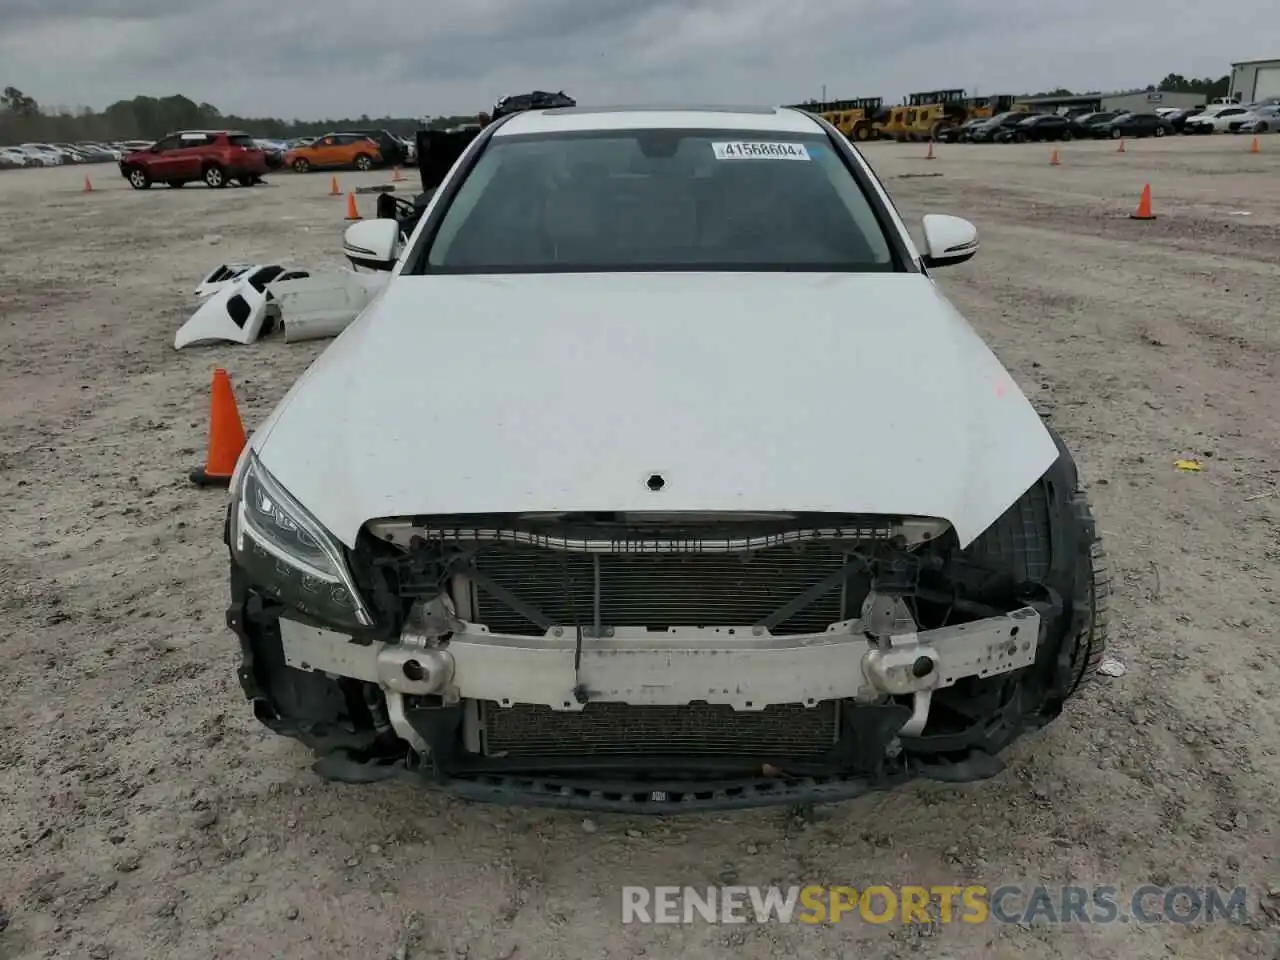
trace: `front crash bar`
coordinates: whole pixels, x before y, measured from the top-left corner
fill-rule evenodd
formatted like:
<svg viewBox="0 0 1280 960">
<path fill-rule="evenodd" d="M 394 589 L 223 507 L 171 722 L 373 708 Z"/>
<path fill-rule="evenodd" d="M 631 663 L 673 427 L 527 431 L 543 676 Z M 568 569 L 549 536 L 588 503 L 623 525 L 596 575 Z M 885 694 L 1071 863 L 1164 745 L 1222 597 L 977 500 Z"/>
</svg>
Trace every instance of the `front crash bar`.
<svg viewBox="0 0 1280 960">
<path fill-rule="evenodd" d="M 1035 662 L 1041 619 L 1034 608 L 1026 607 L 1001 615 L 943 628 L 900 634 L 879 645 L 868 639 L 862 620 L 843 621 L 818 634 L 774 636 L 762 627 L 674 628 L 664 631 L 614 626 L 608 636 L 585 638 L 575 670 L 576 631 L 554 626 L 541 636 L 498 635 L 477 624 L 463 623 L 446 639 L 431 639 L 407 631 L 398 644 L 357 645 L 344 635 L 281 618 L 280 624 L 284 656 L 289 666 L 377 683 L 389 695 L 438 695 L 448 704 L 464 699 L 540 705 L 559 711 L 580 711 L 590 701 L 622 702 L 633 705 L 683 705 L 699 701 L 751 711 L 777 704 L 815 704 L 826 700 L 851 698 L 869 703 L 889 695 L 926 695 L 969 676 L 988 677 L 1027 667 Z"/>
</svg>

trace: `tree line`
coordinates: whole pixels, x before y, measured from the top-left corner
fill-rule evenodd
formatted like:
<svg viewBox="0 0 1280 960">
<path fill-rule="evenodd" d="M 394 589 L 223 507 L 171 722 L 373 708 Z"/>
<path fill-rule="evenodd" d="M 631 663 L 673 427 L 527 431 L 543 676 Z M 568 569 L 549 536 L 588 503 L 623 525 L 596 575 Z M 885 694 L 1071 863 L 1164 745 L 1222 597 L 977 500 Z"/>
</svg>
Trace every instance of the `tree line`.
<svg viewBox="0 0 1280 960">
<path fill-rule="evenodd" d="M 86 107 L 74 111 L 65 109 L 48 110 L 18 88 L 9 86 L 0 93 L 0 146 L 26 142 L 71 142 L 140 139 L 153 140 L 178 129 L 231 128 L 262 137 L 288 139 L 347 129 L 381 128 L 406 137 L 425 123 L 419 118 L 369 117 L 311 120 L 243 117 L 224 113 L 210 103 L 193 101 L 182 94 L 160 98 L 141 96 L 115 102 L 100 112 Z M 1156 84 L 1145 89 L 1204 94 L 1209 99 L 1228 95 L 1229 77 L 1195 79 L 1172 73 Z M 425 125 L 436 129 L 475 121 L 474 114 L 427 118 Z M 1069 90 L 1061 88 L 1036 95 L 1063 96 L 1075 95 Z"/>
<path fill-rule="evenodd" d="M 1228 96 L 1230 89 L 1230 77 L 1225 75 L 1217 79 L 1211 78 L 1188 78 L 1180 74 L 1170 73 L 1158 84 L 1149 85 L 1144 88 L 1148 92 L 1158 91 L 1202 94 L 1210 101 L 1216 98 Z M 1023 95 L 1027 97 L 1051 97 L 1086 96 L 1099 95 L 1099 91 L 1074 92 L 1065 88 L 1057 88 L 1052 90 Z"/>
<path fill-rule="evenodd" d="M 211 103 L 197 103 L 182 95 L 159 98 L 144 96 L 118 101 L 99 112 L 89 108 L 49 110 L 19 89 L 9 85 L 0 94 L 0 145 L 34 142 L 72 143 L 86 141 L 155 140 L 170 132 L 185 129 L 234 129 L 262 137 L 286 139 L 349 129 L 386 129 L 396 134 L 410 136 L 425 123 L 422 119 L 390 116 L 310 120 L 244 117 L 223 113 Z M 475 115 L 427 118 L 425 126 L 443 128 L 475 121 Z"/>
</svg>

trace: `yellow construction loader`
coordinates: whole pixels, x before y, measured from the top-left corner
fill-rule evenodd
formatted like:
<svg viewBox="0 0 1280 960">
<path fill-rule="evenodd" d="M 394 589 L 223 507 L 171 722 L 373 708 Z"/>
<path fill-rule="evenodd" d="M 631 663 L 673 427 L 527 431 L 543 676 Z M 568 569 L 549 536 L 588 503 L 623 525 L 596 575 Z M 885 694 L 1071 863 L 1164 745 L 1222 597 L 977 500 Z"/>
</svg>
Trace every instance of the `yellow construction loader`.
<svg viewBox="0 0 1280 960">
<path fill-rule="evenodd" d="M 904 104 L 888 108 L 873 126 L 877 136 L 902 141 L 937 140 L 948 130 L 961 125 L 971 119 L 993 116 L 1010 108 L 1013 98 L 1004 95 L 989 97 L 968 97 L 962 88 L 909 94 Z"/>
<path fill-rule="evenodd" d="M 883 98 L 876 97 L 851 99 L 832 101 L 810 101 L 789 107 L 819 115 L 838 129 L 851 140 L 862 142 L 873 138 L 873 119 L 883 108 Z"/>
</svg>

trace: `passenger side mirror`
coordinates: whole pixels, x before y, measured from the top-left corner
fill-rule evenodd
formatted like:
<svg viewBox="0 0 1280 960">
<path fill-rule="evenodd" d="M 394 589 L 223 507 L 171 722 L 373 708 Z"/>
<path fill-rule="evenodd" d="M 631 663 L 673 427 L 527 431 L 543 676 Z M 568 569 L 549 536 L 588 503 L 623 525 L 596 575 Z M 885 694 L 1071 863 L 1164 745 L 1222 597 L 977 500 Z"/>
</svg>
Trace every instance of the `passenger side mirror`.
<svg viewBox="0 0 1280 960">
<path fill-rule="evenodd" d="M 348 227 L 344 235 L 344 254 L 354 265 L 381 271 L 389 271 L 393 269 L 398 258 L 396 249 L 400 234 L 398 221 L 389 219 L 372 219 L 355 223 Z"/>
<path fill-rule="evenodd" d="M 922 221 L 925 244 L 925 252 L 922 259 L 926 268 L 931 268 L 952 265 L 967 261 L 975 255 L 979 247 L 976 227 L 967 220 L 953 216 L 932 214 L 924 216 Z"/>
</svg>

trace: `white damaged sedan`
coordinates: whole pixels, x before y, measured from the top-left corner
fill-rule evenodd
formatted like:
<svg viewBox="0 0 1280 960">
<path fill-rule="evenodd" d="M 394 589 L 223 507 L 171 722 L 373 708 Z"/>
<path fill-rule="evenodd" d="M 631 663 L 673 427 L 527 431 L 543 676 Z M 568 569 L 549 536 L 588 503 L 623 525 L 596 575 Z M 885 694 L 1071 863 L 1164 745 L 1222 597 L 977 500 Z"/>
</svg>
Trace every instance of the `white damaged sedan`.
<svg viewBox="0 0 1280 960">
<path fill-rule="evenodd" d="M 393 218 L 350 226 L 344 252 L 391 275 L 382 292 L 308 370 L 253 436 L 236 470 L 225 532 L 231 555 L 230 625 L 242 645 L 241 684 L 262 723 L 315 749 L 321 774 L 354 782 L 408 773 L 470 799 L 655 813 L 844 799 L 918 778 L 980 780 L 1002 769 L 998 755 L 1017 735 L 1051 721 L 1103 655 L 1106 584 L 1097 532 L 1071 457 L 989 349 L 937 289 L 928 271 L 967 260 L 979 249 L 974 226 L 953 216 L 925 216 L 921 252 L 857 148 L 822 119 L 791 109 L 573 109 L 518 112 L 484 128 L 444 173 L 408 237 Z"/>
</svg>

